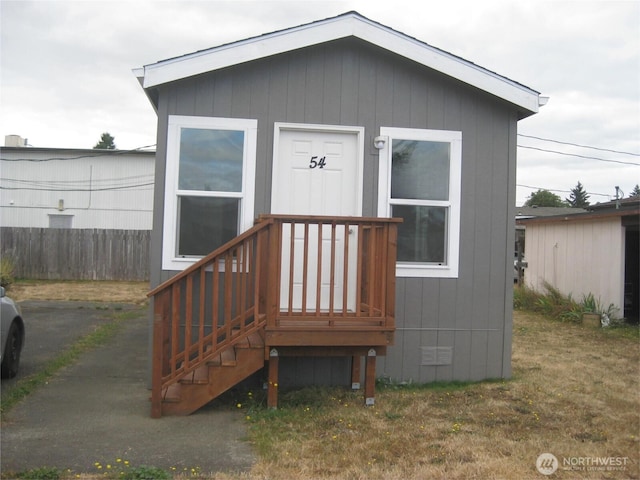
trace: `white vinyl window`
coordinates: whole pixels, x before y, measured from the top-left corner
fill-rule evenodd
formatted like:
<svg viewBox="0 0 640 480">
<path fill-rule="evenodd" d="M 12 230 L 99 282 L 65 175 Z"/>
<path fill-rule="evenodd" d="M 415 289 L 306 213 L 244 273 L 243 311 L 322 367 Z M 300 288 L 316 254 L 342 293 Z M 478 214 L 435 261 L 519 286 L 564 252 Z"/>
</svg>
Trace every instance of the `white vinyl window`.
<svg viewBox="0 0 640 480">
<path fill-rule="evenodd" d="M 380 154 L 378 216 L 403 218 L 398 228 L 398 247 L 396 275 L 402 277 L 431 277 L 458 278 L 458 268 L 460 224 L 461 147 L 462 139 L 461 132 L 450 131 L 381 127 L 381 137 L 386 140 Z"/>
<path fill-rule="evenodd" d="M 73 219 L 73 215 L 49 214 L 49 228 L 68 229 L 72 228 Z"/>
<path fill-rule="evenodd" d="M 251 227 L 253 223 L 257 125 L 257 120 L 183 116 L 170 115 L 168 121 L 167 154 L 165 192 L 165 213 L 163 233 L 163 270 L 181 270 Z"/>
</svg>

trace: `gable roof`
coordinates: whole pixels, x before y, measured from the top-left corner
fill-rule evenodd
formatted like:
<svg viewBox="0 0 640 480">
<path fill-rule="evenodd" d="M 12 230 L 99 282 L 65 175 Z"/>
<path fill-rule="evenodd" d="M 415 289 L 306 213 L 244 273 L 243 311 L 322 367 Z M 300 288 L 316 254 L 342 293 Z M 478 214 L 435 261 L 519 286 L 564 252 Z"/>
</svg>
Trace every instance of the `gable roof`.
<svg viewBox="0 0 640 480">
<path fill-rule="evenodd" d="M 539 107 L 545 103 L 536 91 L 487 69 L 366 18 L 355 12 L 349 12 L 338 16 L 274 32 L 168 59 L 132 70 L 155 105 L 156 101 L 149 90 L 157 86 L 196 75 L 271 56 L 347 37 L 355 37 L 392 52 L 494 95 L 517 106 L 522 118 L 538 112 Z"/>
</svg>

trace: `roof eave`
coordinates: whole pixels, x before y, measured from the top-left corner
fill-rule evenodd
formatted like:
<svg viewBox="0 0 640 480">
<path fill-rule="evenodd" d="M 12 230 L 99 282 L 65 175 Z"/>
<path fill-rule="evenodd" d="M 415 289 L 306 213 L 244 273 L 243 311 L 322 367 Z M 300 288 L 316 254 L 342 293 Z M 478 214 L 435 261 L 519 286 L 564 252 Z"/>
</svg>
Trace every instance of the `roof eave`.
<svg viewBox="0 0 640 480">
<path fill-rule="evenodd" d="M 520 225 L 541 224 L 568 222 L 586 221 L 620 217 L 640 216 L 640 208 L 633 208 L 635 209 L 619 210 L 613 210 L 597 212 L 591 212 L 581 213 L 562 215 L 542 217 L 525 218 L 517 219 L 516 223 Z"/>
</svg>

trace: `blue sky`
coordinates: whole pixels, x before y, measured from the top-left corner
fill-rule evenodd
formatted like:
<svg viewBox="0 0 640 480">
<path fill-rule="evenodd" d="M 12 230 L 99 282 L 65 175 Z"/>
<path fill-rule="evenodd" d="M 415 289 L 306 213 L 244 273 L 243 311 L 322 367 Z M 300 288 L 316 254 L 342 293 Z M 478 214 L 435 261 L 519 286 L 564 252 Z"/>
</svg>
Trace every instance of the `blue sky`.
<svg viewBox="0 0 640 480">
<path fill-rule="evenodd" d="M 487 0 L 435 2 L 359 0 L 347 1 L 159 1 L 0 1 L 0 135 L 16 134 L 26 138 L 33 147 L 58 147 L 91 148 L 105 131 L 112 133 L 119 148 L 129 149 L 156 143 L 156 116 L 131 70 L 156 61 L 355 10 L 369 18 L 533 88 L 551 99 L 540 113 L 519 123 L 518 152 L 518 205 L 537 188 L 551 189 L 564 199 L 579 180 L 590 194 L 592 203 L 611 199 L 618 185 L 627 195 L 640 180 L 640 1 Z M 601 148 L 596 150 L 575 145 Z"/>
</svg>

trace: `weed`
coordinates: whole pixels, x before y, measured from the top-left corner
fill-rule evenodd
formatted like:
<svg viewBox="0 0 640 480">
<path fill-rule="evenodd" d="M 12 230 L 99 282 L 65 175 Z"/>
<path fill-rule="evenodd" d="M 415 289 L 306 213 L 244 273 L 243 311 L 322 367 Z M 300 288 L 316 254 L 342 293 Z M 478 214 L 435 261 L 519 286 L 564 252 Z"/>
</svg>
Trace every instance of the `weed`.
<svg viewBox="0 0 640 480">
<path fill-rule="evenodd" d="M 123 471 L 117 472 L 113 472 L 113 478 L 116 478 L 126 480 L 172 480 L 172 474 L 160 468 L 150 466 L 142 465 L 137 467 L 132 467 Z"/>
<path fill-rule="evenodd" d="M 599 301 L 597 301 L 592 293 L 587 294 L 589 295 L 583 295 L 582 304 L 584 312 L 592 312 L 596 313 L 600 311 Z"/>
<path fill-rule="evenodd" d="M 538 292 L 528 287 L 524 286 L 514 288 L 514 296 L 513 303 L 514 309 L 539 313 L 555 320 L 581 323 L 583 313 L 599 313 L 612 324 L 620 322 L 617 316 L 619 309 L 611 303 L 606 309 L 602 306 L 600 301 L 591 293 L 582 296 L 581 302 L 576 302 L 571 295 L 564 295 L 555 287 L 547 282 L 544 282 L 544 292 Z"/>
<path fill-rule="evenodd" d="M 387 418 L 389 420 L 398 420 L 403 418 L 403 415 L 400 413 L 388 411 L 384 413 L 386 419 Z"/>
<path fill-rule="evenodd" d="M 27 480 L 60 480 L 63 476 L 63 472 L 55 467 L 41 467 L 22 472 L 17 474 L 17 478 Z"/>
<path fill-rule="evenodd" d="M 14 283 L 15 279 L 14 277 L 15 273 L 15 263 L 14 259 L 10 256 L 3 256 L 0 260 L 0 286 L 7 288 Z"/>
</svg>

